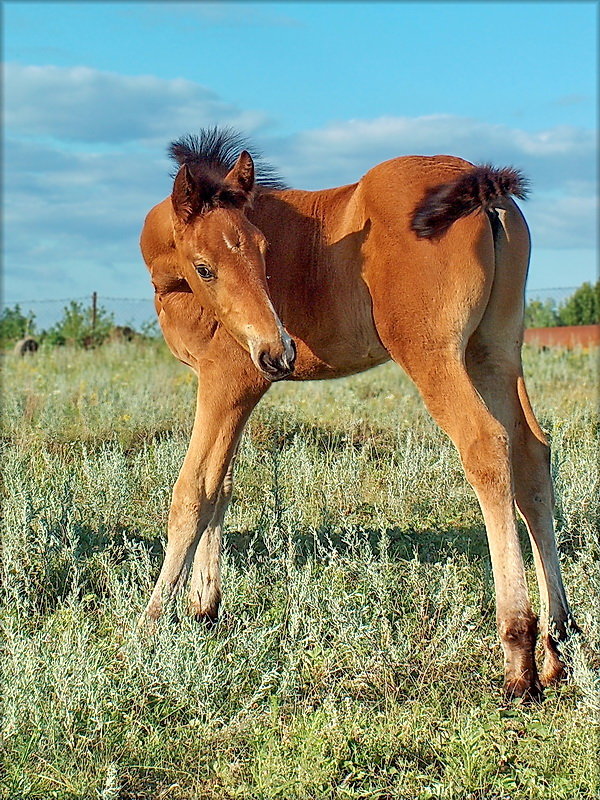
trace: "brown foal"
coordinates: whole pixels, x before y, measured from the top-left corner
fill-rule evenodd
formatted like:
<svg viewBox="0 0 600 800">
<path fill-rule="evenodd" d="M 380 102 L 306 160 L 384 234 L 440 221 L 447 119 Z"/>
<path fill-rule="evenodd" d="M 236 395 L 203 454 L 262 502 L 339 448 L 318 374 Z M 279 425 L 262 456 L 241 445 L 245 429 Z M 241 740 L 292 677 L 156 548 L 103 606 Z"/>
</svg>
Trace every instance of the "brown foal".
<svg viewBox="0 0 600 800">
<path fill-rule="evenodd" d="M 431 415 L 454 442 L 484 515 L 495 582 L 498 630 L 505 658 L 505 689 L 507 696 L 539 696 L 542 686 L 560 680 L 565 670 L 557 646 L 574 626 L 563 587 L 554 534 L 549 446 L 532 410 L 524 383 L 521 359 L 525 283 L 530 251 L 529 228 L 511 196 L 524 197 L 524 180 L 516 170 L 477 166 L 453 156 L 401 157 L 377 165 L 356 184 L 315 192 L 286 189 L 270 176 L 255 179 L 254 161 L 233 132 L 213 129 L 171 144 L 171 154 L 179 165 L 171 194 L 148 213 L 141 237 L 141 249 L 155 288 L 155 304 L 163 334 L 174 355 L 197 373 L 199 383 L 195 419 L 189 448 L 173 490 L 164 563 L 146 610 L 146 618 L 157 619 L 166 600 L 182 587 L 191 569 L 190 604 L 197 618 L 216 619 L 221 597 L 220 561 L 223 518 L 231 495 L 234 456 L 247 419 L 273 381 L 335 378 L 365 370 L 393 358 L 415 382 Z M 542 602 L 543 668 L 539 678 L 534 657 L 538 622 L 530 604 L 515 517 L 515 503 L 529 530 Z"/>
</svg>

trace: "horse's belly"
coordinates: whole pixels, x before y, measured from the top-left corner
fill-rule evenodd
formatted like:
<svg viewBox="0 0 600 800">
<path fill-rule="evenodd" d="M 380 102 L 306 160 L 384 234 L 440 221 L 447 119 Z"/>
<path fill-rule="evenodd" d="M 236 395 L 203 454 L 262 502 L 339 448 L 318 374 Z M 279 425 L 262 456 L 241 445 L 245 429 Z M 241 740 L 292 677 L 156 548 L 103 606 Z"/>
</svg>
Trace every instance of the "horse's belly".
<svg viewBox="0 0 600 800">
<path fill-rule="evenodd" d="M 374 331 L 372 336 L 365 337 L 345 336 L 343 330 L 328 337 L 311 338 L 307 341 L 296 339 L 297 353 L 295 372 L 289 379 L 294 380 L 316 380 L 342 377 L 361 372 L 386 362 L 391 358 Z"/>
</svg>

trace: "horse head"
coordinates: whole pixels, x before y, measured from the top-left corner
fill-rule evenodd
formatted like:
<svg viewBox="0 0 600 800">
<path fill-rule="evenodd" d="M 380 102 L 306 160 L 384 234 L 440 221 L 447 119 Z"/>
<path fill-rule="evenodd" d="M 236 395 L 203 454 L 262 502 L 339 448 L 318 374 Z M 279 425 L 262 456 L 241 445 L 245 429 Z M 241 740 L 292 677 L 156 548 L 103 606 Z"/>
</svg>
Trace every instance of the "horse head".
<svg viewBox="0 0 600 800">
<path fill-rule="evenodd" d="M 223 177 L 208 165 L 199 170 L 195 164 L 183 163 L 176 175 L 171 196 L 174 239 L 183 276 L 203 306 L 209 308 L 227 331 L 250 355 L 257 369 L 270 381 L 282 380 L 293 372 L 296 352 L 294 342 L 284 328 L 272 304 L 267 287 L 265 261 L 267 242 L 261 231 L 250 222 L 245 213 L 252 200 L 255 187 L 254 164 L 249 152 L 243 150 L 231 170 Z"/>
</svg>

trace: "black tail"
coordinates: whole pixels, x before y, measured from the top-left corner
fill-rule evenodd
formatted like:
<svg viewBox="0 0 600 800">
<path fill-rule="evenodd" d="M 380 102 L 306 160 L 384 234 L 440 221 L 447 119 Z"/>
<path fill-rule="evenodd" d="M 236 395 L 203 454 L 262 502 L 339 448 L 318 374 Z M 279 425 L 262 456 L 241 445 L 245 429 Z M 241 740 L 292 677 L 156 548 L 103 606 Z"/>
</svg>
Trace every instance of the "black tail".
<svg viewBox="0 0 600 800">
<path fill-rule="evenodd" d="M 451 182 L 431 188 L 414 212 L 411 227 L 419 238 L 437 238 L 443 235 L 455 221 L 478 210 L 490 210 L 497 199 L 512 195 L 524 200 L 528 193 L 528 181 L 519 170 L 510 167 L 497 169 L 489 165 L 476 166 Z"/>
</svg>

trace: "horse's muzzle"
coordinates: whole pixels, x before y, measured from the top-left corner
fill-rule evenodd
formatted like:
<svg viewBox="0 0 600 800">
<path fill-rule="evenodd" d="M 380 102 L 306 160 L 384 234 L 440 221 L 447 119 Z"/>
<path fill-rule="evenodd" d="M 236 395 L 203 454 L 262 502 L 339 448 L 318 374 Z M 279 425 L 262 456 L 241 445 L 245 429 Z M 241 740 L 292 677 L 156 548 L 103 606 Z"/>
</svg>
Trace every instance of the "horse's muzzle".
<svg viewBox="0 0 600 800">
<path fill-rule="evenodd" d="M 258 365 L 263 373 L 269 380 L 274 382 L 284 379 L 293 373 L 295 364 L 296 354 L 296 347 L 294 341 L 290 339 L 290 344 L 281 355 L 273 356 L 266 350 L 260 353 L 258 357 Z"/>
</svg>

